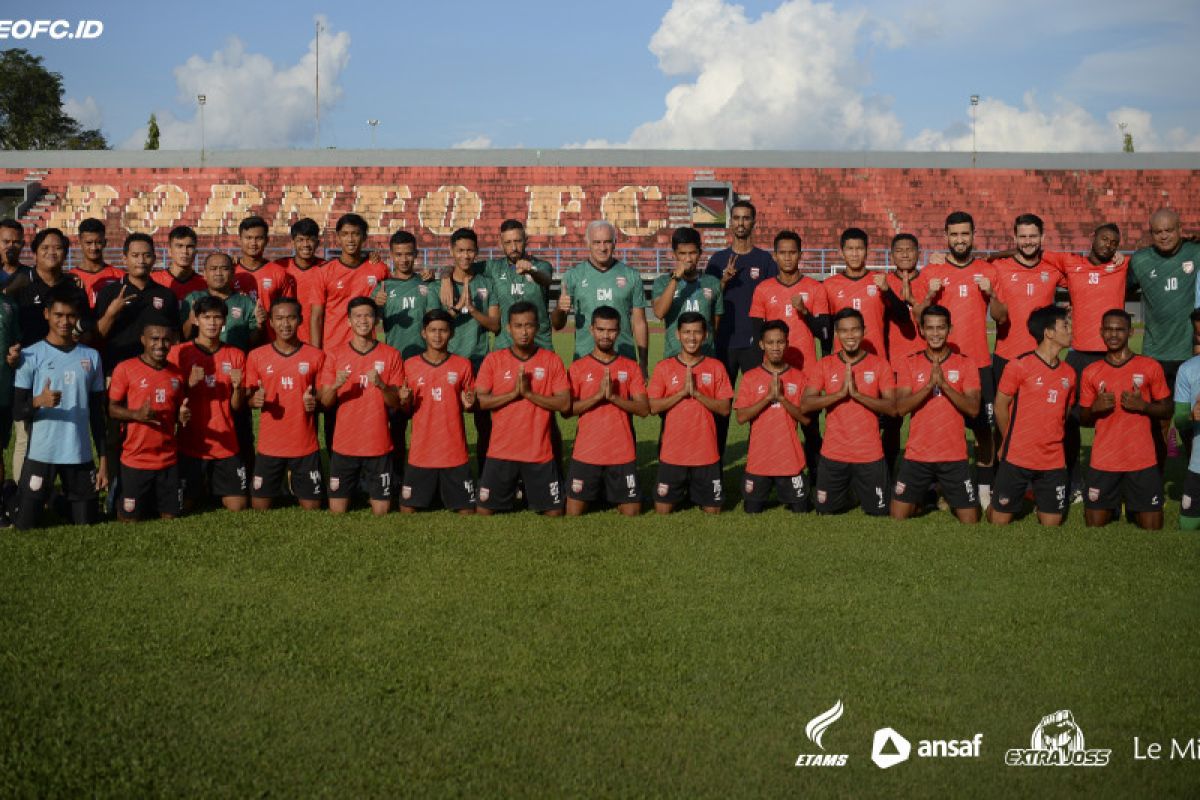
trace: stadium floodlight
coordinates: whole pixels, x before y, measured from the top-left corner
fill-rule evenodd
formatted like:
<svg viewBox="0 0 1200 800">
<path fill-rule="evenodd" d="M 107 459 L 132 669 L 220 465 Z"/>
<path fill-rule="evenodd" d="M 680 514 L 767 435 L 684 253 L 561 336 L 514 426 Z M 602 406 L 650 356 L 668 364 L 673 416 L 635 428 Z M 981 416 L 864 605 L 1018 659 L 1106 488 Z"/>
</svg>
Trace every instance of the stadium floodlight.
<svg viewBox="0 0 1200 800">
<path fill-rule="evenodd" d="M 368 119 L 367 123 L 370 128 L 371 134 L 371 148 L 375 150 L 376 144 L 376 129 L 380 121 L 377 119 Z"/>
<path fill-rule="evenodd" d="M 204 110 L 207 98 L 205 94 L 197 94 L 197 100 L 199 107 L 201 134 L 201 164 L 204 165 L 206 159 L 205 146 L 205 133 Z"/>
<path fill-rule="evenodd" d="M 976 128 L 977 108 L 981 97 L 977 94 L 970 95 L 971 115 L 972 143 L 972 167 L 976 166 L 977 155 L 976 132 Z"/>
</svg>

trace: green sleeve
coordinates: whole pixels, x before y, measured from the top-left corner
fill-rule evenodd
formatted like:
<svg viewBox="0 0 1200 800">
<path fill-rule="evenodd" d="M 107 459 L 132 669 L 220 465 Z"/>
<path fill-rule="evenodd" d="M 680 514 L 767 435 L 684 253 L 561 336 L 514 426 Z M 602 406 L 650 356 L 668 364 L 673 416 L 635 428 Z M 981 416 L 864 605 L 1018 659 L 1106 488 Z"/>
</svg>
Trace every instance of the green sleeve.
<svg viewBox="0 0 1200 800">
<path fill-rule="evenodd" d="M 721 288 L 721 284 L 719 280 L 713 278 L 713 299 L 712 301 L 713 317 L 721 316 L 724 308 L 723 301 L 723 292 Z"/>
<path fill-rule="evenodd" d="M 632 308 L 646 308 L 648 304 L 641 274 L 639 271 L 626 265 L 631 277 L 634 289 Z"/>
<path fill-rule="evenodd" d="M 1192 406 L 1189 404 L 1176 401 L 1174 405 L 1175 409 L 1174 416 L 1174 426 L 1182 433 L 1190 434 L 1194 424 L 1191 418 Z"/>
<path fill-rule="evenodd" d="M 657 298 L 661 295 L 670 279 L 671 276 L 664 274 L 656 278 L 652 284 L 651 295 L 652 300 Z"/>
<path fill-rule="evenodd" d="M 488 292 L 488 300 L 486 308 L 497 307 L 500 305 L 498 293 L 496 289 L 496 283 L 489 277 L 482 277 Z"/>
</svg>

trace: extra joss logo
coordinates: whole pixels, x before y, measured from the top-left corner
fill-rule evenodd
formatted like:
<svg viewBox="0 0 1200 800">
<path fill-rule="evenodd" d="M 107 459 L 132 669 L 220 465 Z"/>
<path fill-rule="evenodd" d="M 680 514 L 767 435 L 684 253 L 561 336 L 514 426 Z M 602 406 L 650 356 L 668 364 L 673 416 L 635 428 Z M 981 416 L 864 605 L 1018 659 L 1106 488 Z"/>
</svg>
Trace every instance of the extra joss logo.
<svg viewBox="0 0 1200 800">
<path fill-rule="evenodd" d="M 1086 749 L 1084 733 L 1069 710 L 1060 710 L 1044 716 L 1034 729 L 1028 749 L 1013 748 L 1006 752 L 1005 763 L 1011 766 L 1106 766 L 1109 762 L 1111 749 Z"/>
</svg>

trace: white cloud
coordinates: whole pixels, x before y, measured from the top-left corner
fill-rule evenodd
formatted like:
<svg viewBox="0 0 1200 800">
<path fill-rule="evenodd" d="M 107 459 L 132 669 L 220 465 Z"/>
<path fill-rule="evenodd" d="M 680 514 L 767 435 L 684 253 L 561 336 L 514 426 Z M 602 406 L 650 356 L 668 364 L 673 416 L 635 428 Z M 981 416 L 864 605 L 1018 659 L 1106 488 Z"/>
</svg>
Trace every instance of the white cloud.
<svg viewBox="0 0 1200 800">
<path fill-rule="evenodd" d="M 1124 132 L 1133 134 L 1135 148 L 1140 151 L 1200 149 L 1200 138 L 1180 129 L 1169 131 L 1165 138 L 1155 131 L 1150 112 L 1126 106 L 1109 112 L 1104 120 L 1100 120 L 1081 107 L 1063 98 L 1055 98 L 1054 108 L 1046 110 L 1039 105 L 1033 92 L 1027 92 L 1023 100 L 1023 107 L 1018 108 L 994 98 L 982 97 L 976 112 L 975 145 L 979 151 L 1010 152 L 1094 152 L 1121 151 Z M 970 125 L 960 123 L 944 131 L 924 130 L 907 143 L 910 150 L 971 151 L 973 144 Z M 1126 123 L 1125 131 L 1120 130 L 1120 123 Z M 969 119 L 969 106 L 964 112 Z"/>
<path fill-rule="evenodd" d="M 455 149 L 490 149 L 493 145 L 491 138 L 486 135 L 480 134 L 452 144 L 451 147 Z"/>
<path fill-rule="evenodd" d="M 667 93 L 663 118 L 637 126 L 623 146 L 656 148 L 886 148 L 900 145 L 903 126 L 884 101 L 863 96 L 867 77 L 856 52 L 862 35 L 889 42 L 898 38 L 894 28 L 874 26 L 863 11 L 838 12 L 831 4 L 800 0 L 787 0 L 757 19 L 749 19 L 741 6 L 717 0 L 675 0 L 649 44 L 665 74 L 695 76 L 694 81 L 678 83 Z M 592 140 L 584 146 L 614 146 L 611 142 Z"/>
<path fill-rule="evenodd" d="M 235 37 L 207 60 L 195 54 L 174 70 L 181 104 L 195 109 L 197 95 L 206 95 L 203 120 L 204 145 L 210 149 L 236 149 L 286 147 L 314 142 L 315 120 L 314 70 L 316 65 L 315 40 L 310 41 L 307 52 L 293 65 L 277 65 L 264 55 L 248 52 L 244 43 Z M 337 104 L 344 93 L 339 81 L 349 59 L 350 37 L 349 32 L 331 32 L 325 18 L 318 16 L 322 29 L 320 36 L 320 105 L 323 112 Z M 198 149 L 201 144 L 201 120 L 199 111 L 183 119 L 168 111 L 157 111 L 163 149 Z M 132 134 L 121 146 L 140 148 L 145 141 L 145 126 Z"/>
<path fill-rule="evenodd" d="M 103 119 L 102 113 L 95 99 L 91 95 L 80 101 L 68 96 L 63 103 L 63 110 L 70 116 L 79 123 L 82 128 L 89 129 L 101 127 Z"/>
</svg>

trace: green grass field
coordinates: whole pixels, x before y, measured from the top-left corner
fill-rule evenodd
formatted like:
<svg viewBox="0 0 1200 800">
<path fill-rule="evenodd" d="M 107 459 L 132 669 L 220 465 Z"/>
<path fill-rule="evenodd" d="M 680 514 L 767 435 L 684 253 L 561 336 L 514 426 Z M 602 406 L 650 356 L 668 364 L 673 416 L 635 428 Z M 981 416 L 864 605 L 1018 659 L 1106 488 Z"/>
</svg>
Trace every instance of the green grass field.
<svg viewBox="0 0 1200 800">
<path fill-rule="evenodd" d="M 957 526 L 939 513 L 901 525 L 855 513 L 832 519 L 775 510 L 751 519 L 736 509 L 715 519 L 697 512 L 625 520 L 607 511 L 576 520 L 547 520 L 528 514 L 466 520 L 446 513 L 376 519 L 360 510 L 341 520 L 288 508 L 267 514 L 211 512 L 171 522 L 0 534 L 0 795 L 408 796 L 1196 796 L 1200 762 L 1133 760 L 1133 736 L 1163 742 L 1200 735 L 1200 634 L 1195 623 L 1200 539 L 1174 531 L 1179 504 L 1171 502 L 1166 532 L 1147 534 L 1123 523 L 1087 532 L 1076 505 L 1064 530 L 1042 530 L 1029 518 L 1007 529 Z M 1004 750 L 1025 746 L 1042 715 L 1071 709 L 1091 748 L 1112 748 L 1111 765 L 1092 769 L 1006 767 Z M 981 759 L 912 759 L 884 772 L 870 762 L 872 734 L 888 725 L 912 740 L 983 737 Z M 823 751 L 805 737 L 805 724 L 841 699 L 846 715 L 826 731 Z M 849 753 L 844 768 L 794 767 L 798 754 Z M 652 458 L 657 425 L 641 422 L 642 461 Z M 733 425 L 731 453 L 743 459 L 745 428 Z M 735 493 L 740 465 L 727 469 L 728 489 Z"/>
</svg>

